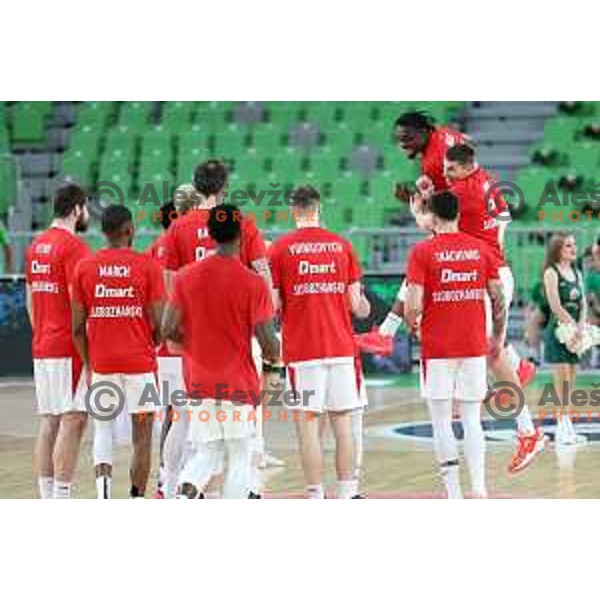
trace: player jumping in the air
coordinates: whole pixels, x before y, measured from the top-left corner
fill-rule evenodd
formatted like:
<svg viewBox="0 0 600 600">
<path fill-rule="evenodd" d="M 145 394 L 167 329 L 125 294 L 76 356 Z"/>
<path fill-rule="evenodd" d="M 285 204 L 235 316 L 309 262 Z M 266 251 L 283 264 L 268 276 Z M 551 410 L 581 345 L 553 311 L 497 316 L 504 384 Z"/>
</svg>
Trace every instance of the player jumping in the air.
<svg viewBox="0 0 600 600">
<path fill-rule="evenodd" d="M 107 239 L 108 247 L 80 261 L 73 279 L 73 335 L 78 351 L 92 374 L 92 384 L 98 386 L 91 403 L 104 412 L 120 397 L 120 410 L 126 409 L 131 416 L 133 449 L 130 473 L 131 481 L 130 496 L 135 499 L 144 496 L 150 469 L 153 423 L 153 414 L 159 404 L 156 383 L 156 346 L 160 341 L 160 328 L 165 298 L 165 289 L 160 267 L 154 259 L 131 249 L 134 233 L 133 216 L 125 206 L 114 205 L 105 209 L 102 216 L 102 230 Z M 114 419 L 96 419 L 94 431 L 94 460 L 96 475 L 97 495 L 99 499 L 111 499 Z"/>
<path fill-rule="evenodd" d="M 259 399 L 260 383 L 252 355 L 252 337 L 256 336 L 265 360 L 273 364 L 279 362 L 279 344 L 274 329 L 274 315 L 269 289 L 264 280 L 240 261 L 242 226 L 241 213 L 235 206 L 224 204 L 211 209 L 206 225 L 211 239 L 216 245 L 211 254 L 202 261 L 185 266 L 175 277 L 173 295 L 168 304 L 163 325 L 165 337 L 181 345 L 184 351 L 186 387 L 189 399 L 190 437 L 194 451 L 178 478 L 178 498 L 193 499 L 204 493 L 211 479 L 224 472 L 224 464 L 227 457 L 223 495 L 227 498 L 252 498 L 254 482 L 252 461 L 255 453 L 255 408 Z"/>
<path fill-rule="evenodd" d="M 49 228 L 34 239 L 26 253 L 27 306 L 33 332 L 34 376 L 38 411 L 41 420 L 35 452 L 35 462 L 41 499 L 58 498 L 70 498 L 73 475 L 77 462 L 80 444 L 87 418 L 84 401 L 87 380 L 82 370 L 82 362 L 73 344 L 71 329 L 70 291 L 73 275 L 77 262 L 89 253 L 88 246 L 75 234 L 87 228 L 88 218 L 85 190 L 74 184 L 67 184 L 56 190 L 53 199 L 54 219 Z"/>
<path fill-rule="evenodd" d="M 417 244 L 411 250 L 407 267 L 406 319 L 409 327 L 420 331 L 421 343 L 422 396 L 427 402 L 432 421 L 435 452 L 449 498 L 461 498 L 458 449 L 452 426 L 452 400 L 460 401 L 464 438 L 464 451 L 474 497 L 483 498 L 487 496 L 485 481 L 485 440 L 481 422 L 481 400 L 487 391 L 486 368 L 487 342 L 485 299 L 487 294 L 491 301 L 493 322 L 490 355 L 495 356 L 503 349 L 506 320 L 506 311 L 496 263 L 485 243 L 458 230 L 458 200 L 451 192 L 442 192 L 432 195 L 428 204 L 435 236 Z"/>
<path fill-rule="evenodd" d="M 284 363 L 286 364 L 290 389 L 298 394 L 297 402 L 289 409 L 302 411 L 299 419 L 295 419 L 308 497 L 312 499 L 324 498 L 322 479 L 323 464 L 320 431 L 320 422 L 325 414 L 331 422 L 336 442 L 336 468 L 338 484 L 338 498 L 358 497 L 357 469 L 352 427 L 352 414 L 364 407 L 360 392 L 360 374 L 356 369 L 354 341 L 350 314 L 366 319 L 371 307 L 361 289 L 359 264 L 351 245 L 347 240 L 320 226 L 320 195 L 314 188 L 307 186 L 296 189 L 292 195 L 292 204 L 297 230 L 275 240 L 270 249 L 275 305 L 281 309 Z"/>
</svg>

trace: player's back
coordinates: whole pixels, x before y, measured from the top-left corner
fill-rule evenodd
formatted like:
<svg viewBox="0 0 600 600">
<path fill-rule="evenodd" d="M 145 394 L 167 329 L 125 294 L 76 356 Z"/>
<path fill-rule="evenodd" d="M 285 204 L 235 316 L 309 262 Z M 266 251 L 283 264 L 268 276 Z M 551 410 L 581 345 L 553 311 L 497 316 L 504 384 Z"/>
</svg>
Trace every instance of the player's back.
<svg viewBox="0 0 600 600">
<path fill-rule="evenodd" d="M 90 252 L 86 244 L 77 236 L 64 228 L 51 227 L 33 240 L 26 253 L 26 278 L 31 290 L 33 313 L 33 358 L 50 358 L 71 357 L 75 355 L 71 331 L 71 313 L 69 289 L 76 264 Z"/>
<path fill-rule="evenodd" d="M 423 358 L 453 358 L 482 356 L 487 352 L 486 333 L 485 298 L 488 280 L 497 277 L 497 271 L 485 242 L 461 232 L 439 234 L 416 245 L 410 254 L 408 282 L 421 282 L 424 288 L 423 313 L 421 328 Z"/>
<path fill-rule="evenodd" d="M 201 384 L 202 397 L 227 397 L 227 394 L 215 394 L 215 387 L 219 385 L 238 390 L 258 390 L 258 379 L 251 351 L 251 341 L 257 321 L 257 315 L 273 315 L 268 287 L 264 279 L 249 269 L 236 257 L 214 254 L 201 262 L 186 266 L 178 275 L 175 281 L 174 302 L 181 309 L 184 354 L 186 363 L 186 378 L 189 390 L 191 384 Z M 260 303 L 262 310 L 256 310 Z"/>
<path fill-rule="evenodd" d="M 194 208 L 178 219 L 170 226 L 165 237 L 165 268 L 172 271 L 176 271 L 188 264 L 201 261 L 215 253 L 216 245 L 209 235 L 207 225 L 210 213 L 208 209 Z M 253 221 L 244 217 L 240 214 L 242 226 L 241 235 L 240 258 L 245 265 L 251 266 L 254 261 L 265 258 L 266 252 L 263 240 Z"/>
<path fill-rule="evenodd" d="M 153 258 L 129 248 L 110 248 L 101 250 L 79 263 L 74 282 L 74 298 L 85 307 L 88 317 L 87 326 L 92 367 L 95 373 L 147 373 L 156 370 L 156 357 L 149 305 L 164 298 L 164 286 L 160 266 Z"/>
<path fill-rule="evenodd" d="M 445 174 L 445 159 L 448 148 L 463 143 L 467 142 L 467 137 L 463 134 L 449 127 L 442 126 L 435 129 L 430 135 L 427 145 L 424 149 L 421 164 L 421 169 L 422 175 L 428 176 L 433 183 L 435 191 L 442 191 L 448 188 L 448 184 Z"/>
<path fill-rule="evenodd" d="M 296 230 L 276 240 L 270 249 L 272 275 L 274 288 L 279 290 L 282 306 L 282 330 L 284 359 L 286 363 L 354 356 L 355 350 L 352 331 L 350 307 L 348 299 L 348 286 L 360 279 L 360 268 L 350 243 L 340 236 L 320 227 L 308 227 Z"/>
<path fill-rule="evenodd" d="M 504 253 L 500 245 L 498 229 L 499 224 L 495 216 L 507 210 L 507 206 L 501 195 L 493 192 L 492 186 L 494 182 L 491 177 L 483 168 L 479 167 L 466 178 L 452 182 L 450 189 L 458 198 L 460 214 L 459 219 L 459 229 L 463 232 L 478 238 L 487 244 L 499 267 L 505 263 Z"/>
</svg>

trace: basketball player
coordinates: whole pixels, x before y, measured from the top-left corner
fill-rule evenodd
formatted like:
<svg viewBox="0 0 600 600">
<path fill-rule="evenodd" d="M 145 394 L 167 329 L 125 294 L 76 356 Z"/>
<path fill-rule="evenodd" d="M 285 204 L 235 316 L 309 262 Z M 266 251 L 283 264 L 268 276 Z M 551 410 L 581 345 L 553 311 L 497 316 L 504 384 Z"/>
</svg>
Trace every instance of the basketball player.
<svg viewBox="0 0 600 600">
<path fill-rule="evenodd" d="M 34 239 L 26 252 L 26 287 L 27 307 L 33 332 L 33 346 L 34 374 L 38 413 L 41 419 L 35 451 L 35 463 L 41 499 L 70 498 L 73 475 L 77 462 L 80 444 L 87 418 L 84 401 L 86 378 L 82 371 L 82 362 L 73 345 L 71 327 L 70 290 L 76 263 L 89 253 L 88 246 L 75 234 L 87 230 L 88 218 L 85 190 L 74 184 L 67 184 L 58 188 L 53 197 L 54 218 L 49 228 Z"/>
<path fill-rule="evenodd" d="M 172 290 L 172 282 L 176 272 L 188 264 L 202 260 L 216 251 L 216 245 L 209 235 L 207 224 L 210 209 L 223 203 L 228 183 L 228 171 L 225 164 L 216 160 L 210 160 L 197 166 L 194 173 L 194 182 L 195 194 L 190 194 L 191 208 L 188 213 L 176 221 L 169 229 L 165 237 L 165 279 L 168 293 Z M 177 415 L 173 414 L 172 425 L 165 441 L 164 452 L 164 475 L 162 479 L 165 494 L 168 498 L 174 491 L 179 473 L 182 465 L 189 424 L 181 409 L 173 407 Z M 241 228 L 240 257 L 243 263 L 264 277 L 269 284 L 271 280 L 265 243 L 253 220 L 242 218 Z M 204 497 L 211 499 L 219 497 L 217 486 L 211 485 Z"/>
<path fill-rule="evenodd" d="M 94 400 L 98 410 L 106 411 L 109 405 L 114 405 L 118 397 L 131 416 L 133 448 L 130 473 L 131 481 L 130 498 L 140 498 L 144 496 L 150 469 L 153 421 L 153 414 L 160 402 L 156 385 L 156 347 L 160 341 L 160 327 L 165 298 L 164 284 L 160 267 L 153 258 L 132 249 L 134 230 L 132 213 L 125 206 L 114 205 L 105 209 L 102 216 L 102 230 L 107 240 L 108 247 L 83 260 L 78 264 L 74 278 L 72 311 L 74 340 L 78 350 L 92 374 L 92 384 L 98 386 Z M 108 420 L 96 419 L 94 435 L 94 460 L 96 475 L 97 497 L 101 499 L 111 499 L 114 419 Z M 106 395 L 111 387 L 112 403 L 101 396 Z"/>
<path fill-rule="evenodd" d="M 165 412 L 162 423 L 159 446 L 160 458 L 160 467 L 157 490 L 154 497 L 158 499 L 165 499 L 163 484 L 166 476 L 164 464 L 164 446 L 173 420 L 172 407 L 169 402 L 173 391 L 184 390 L 182 358 L 170 350 L 164 341 L 157 350 L 158 378 L 160 390 L 168 390 L 168 397 L 163 397 L 161 405 Z M 164 269 L 166 256 L 165 243 L 166 232 L 174 221 L 190 209 L 190 197 L 196 190 L 190 185 L 182 185 L 175 191 L 175 201 L 171 201 L 162 206 L 160 214 L 163 233 L 159 235 L 147 251 L 159 264 Z M 170 490 L 170 498 L 175 490 Z"/>
<path fill-rule="evenodd" d="M 460 215 L 458 225 L 460 231 L 476 237 L 486 244 L 497 267 L 504 294 L 507 322 L 514 291 L 514 281 L 511 269 L 506 262 L 503 249 L 505 231 L 510 219 L 508 207 L 501 195 L 488 192 L 495 182 L 486 171 L 477 164 L 473 148 L 465 144 L 458 144 L 448 149 L 446 156 L 446 174 L 450 187 L 450 191 L 458 198 Z M 517 417 L 517 446 L 508 467 L 509 472 L 515 473 L 527 467 L 536 455 L 543 450 L 545 443 L 545 434 L 534 426 L 528 407 L 526 405 Z M 497 381 L 509 381 L 522 387 L 528 384 L 535 375 L 535 367 L 532 362 L 520 358 L 512 344 L 508 344 L 497 356 L 490 359 L 489 366 Z"/>
<path fill-rule="evenodd" d="M 461 498 L 458 449 L 452 426 L 452 399 L 460 401 L 464 436 L 464 449 L 474 497 L 485 498 L 487 494 L 485 482 L 485 441 L 480 419 L 480 404 L 487 391 L 486 357 L 487 349 L 485 298 L 487 292 L 492 304 L 493 330 L 490 344 L 492 356 L 496 356 L 503 348 L 506 320 L 506 312 L 496 264 L 483 242 L 458 230 L 458 198 L 449 192 L 439 192 L 430 197 L 428 205 L 436 235 L 414 246 L 409 257 L 407 270 L 406 321 L 411 329 L 420 329 L 422 367 L 422 394 L 428 405 L 432 420 L 435 453 L 449 498 Z"/>
<path fill-rule="evenodd" d="M 359 265 L 350 242 L 320 226 L 320 195 L 313 187 L 305 186 L 294 190 L 291 199 L 297 230 L 275 240 L 270 250 L 275 306 L 281 309 L 284 362 L 287 367 L 289 386 L 297 395 L 297 405 L 289 408 L 305 413 L 296 421 L 299 446 L 308 497 L 312 499 L 324 498 L 322 479 L 322 449 L 319 431 L 325 414 L 331 422 L 336 444 L 336 466 L 338 485 L 337 498 L 352 498 L 358 495 L 352 425 L 352 413 L 362 408 L 359 377 L 355 366 L 355 348 L 350 313 L 365 319 L 370 313 L 370 306 L 361 289 Z"/>
<path fill-rule="evenodd" d="M 264 279 L 244 265 L 241 259 L 243 222 L 240 211 L 233 205 L 222 204 L 211 209 L 206 225 L 213 245 L 211 255 L 182 269 L 175 278 L 173 295 L 167 306 L 163 327 L 165 337 L 181 345 L 184 351 L 186 387 L 189 399 L 190 435 L 195 454 L 185 464 L 179 478 L 178 499 L 194 499 L 204 493 L 211 479 L 223 473 L 226 454 L 227 460 L 223 493 L 225 498 L 249 498 L 253 491 L 253 465 L 255 426 L 255 408 L 260 390 L 259 378 L 252 356 L 252 337 L 256 336 L 265 360 L 272 364 L 279 362 L 279 343 L 275 334 L 273 309 L 268 286 Z"/>
</svg>

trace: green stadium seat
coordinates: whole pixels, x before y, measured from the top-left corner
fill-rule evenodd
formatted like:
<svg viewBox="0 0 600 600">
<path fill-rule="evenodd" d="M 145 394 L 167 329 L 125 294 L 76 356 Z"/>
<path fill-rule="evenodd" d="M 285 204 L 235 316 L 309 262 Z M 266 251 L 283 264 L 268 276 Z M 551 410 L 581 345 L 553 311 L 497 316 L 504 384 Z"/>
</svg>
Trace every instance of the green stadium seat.
<svg viewBox="0 0 600 600">
<path fill-rule="evenodd" d="M 266 108 L 269 122 L 279 125 L 281 129 L 288 131 L 292 124 L 300 121 L 300 114 L 303 107 L 303 103 L 294 101 L 295 102 L 266 102 Z"/>
<path fill-rule="evenodd" d="M 328 146 L 318 151 L 311 153 L 309 158 L 310 160 L 309 175 L 310 179 L 316 182 L 317 187 L 321 184 L 327 182 L 331 182 L 337 179 L 340 175 L 341 160 L 339 155 Z"/>
<path fill-rule="evenodd" d="M 340 206 L 351 205 L 364 200 L 364 195 L 362 192 L 362 180 L 356 176 L 346 175 L 335 180 L 332 185 L 331 198 L 336 200 Z"/>
<path fill-rule="evenodd" d="M 418 163 L 407 158 L 403 152 L 396 148 L 391 148 L 384 156 L 384 171 L 392 177 L 398 182 L 415 182 L 419 175 L 419 170 Z"/>
<path fill-rule="evenodd" d="M 395 197 L 395 188 L 396 182 L 393 177 L 380 176 L 369 180 L 369 197 L 374 199 L 378 203 L 386 208 L 399 208 L 398 200 Z"/>
<path fill-rule="evenodd" d="M 39 144 L 43 143 L 45 134 L 44 126 L 46 117 L 48 114 L 47 107 L 48 103 L 36 102 L 18 102 L 14 108 L 13 117 L 13 139 L 15 143 L 28 143 Z"/>
<path fill-rule="evenodd" d="M 279 128 L 278 124 L 267 124 L 265 125 L 257 126 L 252 133 L 250 146 L 258 152 L 264 155 L 274 154 L 279 151 L 282 144 L 283 136 L 282 132 Z"/>
<path fill-rule="evenodd" d="M 325 131 L 326 145 L 331 147 L 338 151 L 339 154 L 344 155 L 348 155 L 351 151 L 356 141 L 356 131 L 346 123 L 343 123 L 336 127 Z"/>
<path fill-rule="evenodd" d="M 8 211 L 9 207 L 17 200 L 17 172 L 15 162 L 10 158 L 4 157 L 0 157 L 0 214 L 4 216 Z"/>
<path fill-rule="evenodd" d="M 69 149 L 74 151 L 78 150 L 96 160 L 101 139 L 102 133 L 98 126 L 84 125 L 82 126 L 76 126 L 71 137 Z"/>
<path fill-rule="evenodd" d="M 91 181 L 92 157 L 81 150 L 69 150 L 64 153 L 62 159 L 62 164 L 60 172 L 62 177 L 70 179 L 79 182 L 84 185 L 89 185 Z"/>
<path fill-rule="evenodd" d="M 114 153 L 115 151 L 119 151 L 125 155 L 130 156 L 134 154 L 136 148 L 137 138 L 136 134 L 132 129 L 124 125 L 122 125 L 108 131 L 105 141 L 105 153 Z"/>
<path fill-rule="evenodd" d="M 234 168 L 232 174 L 232 180 L 241 185 L 246 186 L 250 184 L 255 184 L 265 179 L 265 162 L 264 155 L 252 150 L 250 150 L 238 156 L 234 159 Z"/>
<path fill-rule="evenodd" d="M 179 157 L 180 160 L 185 159 L 186 155 L 194 151 L 201 150 L 206 153 L 209 146 L 208 134 L 201 127 L 196 125 L 189 130 L 177 136 L 177 145 Z"/>
<path fill-rule="evenodd" d="M 583 124 L 582 119 L 571 117 L 555 117 L 547 120 L 544 125 L 544 141 L 553 144 L 558 147 L 562 147 L 572 145 L 575 138 L 576 132 L 580 130 Z"/>
<path fill-rule="evenodd" d="M 114 102 L 95 102 L 83 102 L 80 107 L 77 114 L 77 125 L 79 126 L 88 125 L 94 127 L 103 128 L 107 126 L 114 111 Z"/>
<path fill-rule="evenodd" d="M 132 102 L 120 102 L 119 120 L 118 121 L 119 125 L 126 127 L 137 133 L 144 131 L 148 124 L 149 116 L 149 111 L 151 106 L 151 102 L 141 102 L 136 101 Z"/>
<path fill-rule="evenodd" d="M 161 122 L 163 127 L 175 134 L 179 134 L 184 133 L 190 129 L 196 109 L 194 102 L 176 101 L 173 102 L 163 102 L 162 118 Z"/>
<path fill-rule="evenodd" d="M 287 149 L 289 150 L 280 152 L 271 158 L 269 171 L 271 175 L 271 181 L 282 184 L 290 184 L 295 187 L 299 180 L 303 179 L 303 157 L 301 153 Z"/>
<path fill-rule="evenodd" d="M 556 173 L 549 169 L 531 167 L 516 173 L 515 182 L 523 192 L 525 200 L 525 209 L 523 213 L 523 218 L 532 220 L 537 218 L 538 205 L 543 195 L 547 183 L 556 179 Z"/>
<path fill-rule="evenodd" d="M 302 121 L 314 123 L 318 125 L 321 130 L 327 130 L 337 126 L 341 119 L 342 115 L 336 104 L 332 102 L 308 102 L 302 108 L 301 113 Z"/>
<path fill-rule="evenodd" d="M 142 155 L 147 154 L 152 154 L 158 152 L 172 154 L 172 134 L 171 130 L 163 126 L 157 126 L 148 130 L 143 134 L 141 143 Z"/>
<path fill-rule="evenodd" d="M 586 178 L 593 179 L 597 174 L 600 169 L 600 144 L 593 142 L 580 142 L 572 146 L 568 151 L 569 163 L 578 172 L 582 173 Z"/>
<path fill-rule="evenodd" d="M 214 135 L 213 144 L 213 150 L 216 156 L 220 158 L 232 158 L 246 151 L 246 130 L 236 125 L 232 125 L 227 128 Z"/>
</svg>

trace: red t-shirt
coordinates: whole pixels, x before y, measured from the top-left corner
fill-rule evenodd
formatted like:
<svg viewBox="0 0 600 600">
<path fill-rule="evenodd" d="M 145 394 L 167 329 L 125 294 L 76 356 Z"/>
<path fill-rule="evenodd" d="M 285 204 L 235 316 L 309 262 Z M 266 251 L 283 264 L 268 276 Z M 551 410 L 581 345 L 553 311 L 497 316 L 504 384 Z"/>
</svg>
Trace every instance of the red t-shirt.
<svg viewBox="0 0 600 600">
<path fill-rule="evenodd" d="M 164 281 L 159 264 L 152 258 L 128 248 L 102 250 L 78 263 L 73 282 L 73 299 L 81 304 L 87 312 L 87 330 L 91 368 L 97 374 L 138 374 L 156 372 L 156 355 L 149 307 L 154 303 L 165 299 Z"/>
<path fill-rule="evenodd" d="M 347 293 L 349 285 L 359 280 L 361 275 L 359 263 L 350 243 L 340 236 L 320 227 L 298 229 L 277 239 L 270 248 L 270 260 L 274 288 L 279 290 L 282 304 L 282 332 L 284 362 L 289 363 L 339 357 L 354 357 L 356 352 L 353 337 L 350 309 Z"/>
<path fill-rule="evenodd" d="M 464 179 L 451 182 L 449 190 L 457 196 L 460 210 L 459 225 L 460 230 L 481 240 L 488 245 L 490 252 L 497 263 L 497 267 L 505 265 L 505 256 L 499 242 L 498 221 L 493 217 L 509 209 L 501 194 L 493 193 L 489 199 L 486 198 L 489 189 L 495 182 L 483 168 L 478 168 L 469 176 Z"/>
<path fill-rule="evenodd" d="M 268 285 L 262 277 L 249 269 L 237 258 L 214 254 L 201 262 L 188 265 L 176 275 L 172 303 L 181 311 L 181 326 L 183 341 L 186 389 L 191 398 L 232 400 L 255 405 L 261 386 L 252 356 L 251 340 L 256 326 L 273 318 L 273 309 Z"/>
<path fill-rule="evenodd" d="M 26 280 L 31 289 L 34 321 L 32 353 L 34 358 L 72 358 L 77 356 L 72 339 L 71 310 L 69 292 L 75 268 L 79 260 L 91 253 L 88 247 L 77 235 L 58 227 L 52 227 L 36 237 L 27 250 L 26 257 Z"/>
<path fill-rule="evenodd" d="M 465 135 L 448 127 L 437 127 L 431 134 L 427 144 L 422 154 L 421 169 L 422 175 L 428 176 L 432 181 L 436 192 L 448 189 L 448 183 L 445 176 L 445 159 L 448 148 L 460 144 L 464 143 L 468 140 Z"/>
<path fill-rule="evenodd" d="M 422 358 L 463 358 L 487 355 L 486 321 L 484 300 L 489 280 L 498 278 L 495 262 L 490 256 L 486 244 L 479 240 L 462 232 L 437 235 L 414 246 L 409 256 L 406 276 L 408 284 L 418 284 L 424 287 L 423 311 L 421 329 Z"/>
<path fill-rule="evenodd" d="M 209 236 L 207 224 L 210 210 L 202 209 L 193 209 L 175 221 L 167 231 L 165 238 L 165 269 L 175 271 L 190 263 L 199 261 L 214 253 L 217 244 Z M 255 260 L 266 259 L 267 253 L 263 238 L 252 220 L 242 217 L 240 258 L 243 264 L 250 267 Z"/>
<path fill-rule="evenodd" d="M 145 252 L 150 256 L 159 262 L 162 267 L 164 268 L 166 260 L 166 249 L 165 245 L 166 231 L 158 236 L 151 245 L 147 248 Z"/>
</svg>

